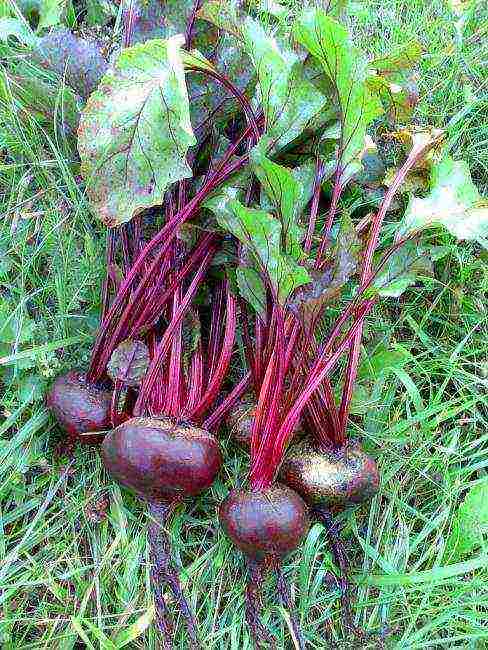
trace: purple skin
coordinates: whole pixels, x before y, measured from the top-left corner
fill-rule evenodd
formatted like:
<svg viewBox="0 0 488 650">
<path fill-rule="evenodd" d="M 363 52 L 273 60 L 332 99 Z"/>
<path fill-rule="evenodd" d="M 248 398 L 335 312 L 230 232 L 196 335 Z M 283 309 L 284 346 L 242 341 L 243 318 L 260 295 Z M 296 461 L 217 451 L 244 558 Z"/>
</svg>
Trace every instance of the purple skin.
<svg viewBox="0 0 488 650">
<path fill-rule="evenodd" d="M 351 504 L 360 503 L 370 499 L 378 492 L 379 482 L 379 473 L 375 460 L 364 452 L 358 443 L 350 441 L 343 448 L 335 450 L 327 450 L 317 449 L 308 442 L 304 441 L 292 447 L 284 460 L 280 469 L 279 477 L 281 481 L 295 490 L 312 506 L 335 507 L 346 507 Z"/>
<path fill-rule="evenodd" d="M 237 547 L 251 560 L 260 562 L 268 558 L 279 559 L 295 549 L 306 535 L 310 524 L 307 506 L 301 497 L 287 486 L 276 483 L 267 488 L 259 491 L 236 489 L 231 492 L 221 505 L 219 511 L 219 519 L 226 533 Z"/>
<path fill-rule="evenodd" d="M 102 455 L 105 466 L 110 473 L 120 484 L 133 490 L 142 498 L 152 502 L 161 501 L 170 502 L 196 495 L 210 487 L 222 465 L 222 457 L 217 439 L 207 431 L 185 423 L 178 423 L 169 418 L 150 418 L 138 417 L 131 419 L 115 428 L 105 437 L 102 447 Z"/>
<path fill-rule="evenodd" d="M 56 378 L 47 396 L 47 405 L 55 416 L 58 423 L 68 434 L 71 441 L 77 440 L 84 444 L 93 444 L 101 441 L 101 437 L 97 435 L 80 435 L 89 432 L 103 431 L 111 428 L 110 412 L 112 392 L 101 389 L 93 384 L 88 383 L 83 373 L 76 371 L 71 371 Z"/>
</svg>

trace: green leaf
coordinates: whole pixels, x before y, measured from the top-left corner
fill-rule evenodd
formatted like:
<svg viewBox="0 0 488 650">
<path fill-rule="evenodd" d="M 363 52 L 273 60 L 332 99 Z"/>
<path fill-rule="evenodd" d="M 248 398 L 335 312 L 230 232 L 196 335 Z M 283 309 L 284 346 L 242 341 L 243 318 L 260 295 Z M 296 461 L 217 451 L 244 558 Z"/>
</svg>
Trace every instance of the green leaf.
<svg viewBox="0 0 488 650">
<path fill-rule="evenodd" d="M 235 199 L 229 199 L 224 211 L 216 212 L 217 219 L 221 226 L 229 231 L 250 250 L 259 265 L 261 272 L 265 274 L 279 302 L 283 305 L 296 288 L 310 281 L 310 277 L 306 269 L 297 263 L 296 259 L 284 252 L 282 245 L 282 227 L 279 221 L 263 210 L 248 208 Z"/>
<path fill-rule="evenodd" d="M 286 249 L 291 255 L 294 244 L 301 237 L 297 228 L 298 210 L 301 205 L 299 200 L 306 190 L 293 175 L 292 170 L 287 168 L 272 161 L 264 155 L 261 147 L 257 146 L 251 151 L 250 158 L 253 171 L 256 175 L 276 212 L 282 225 Z"/>
<path fill-rule="evenodd" d="M 488 248 L 488 202 L 481 197 L 478 190 L 472 181 L 468 164 L 464 161 L 456 161 L 447 155 L 440 163 L 435 163 L 432 168 L 429 194 L 424 198 L 412 197 L 400 225 L 397 237 L 400 238 L 413 232 L 433 226 L 440 226 L 445 228 L 459 240 L 475 240 Z"/>
<path fill-rule="evenodd" d="M 346 28 L 319 9 L 310 9 L 303 12 L 294 27 L 294 34 L 297 40 L 320 62 L 327 77 L 331 83 L 333 98 L 338 104 L 341 122 L 341 143 L 339 153 L 343 169 L 353 161 L 363 148 L 367 126 L 383 112 L 379 99 L 371 94 L 366 83 L 368 75 L 368 63 L 363 53 L 353 46 Z"/>
<path fill-rule="evenodd" d="M 386 267 L 376 277 L 373 285 L 380 296 L 397 298 L 403 294 L 407 288 L 415 284 L 423 278 L 430 277 L 433 275 L 433 262 L 436 259 L 435 250 L 430 250 L 422 245 L 412 241 L 408 241 L 387 260 Z"/>
<path fill-rule="evenodd" d="M 253 63 L 258 78 L 259 98 L 265 117 L 265 134 L 262 141 L 273 151 L 278 151 L 297 138 L 316 115 L 325 108 L 328 103 L 327 98 L 305 77 L 297 54 L 287 47 L 277 42 L 257 21 L 249 17 L 244 20 L 241 29 L 244 48 Z"/>
<path fill-rule="evenodd" d="M 186 158 L 187 150 L 196 142 L 190 121 L 188 97 L 180 48 L 183 43 L 183 36 L 176 36 L 166 40 L 155 40 L 123 50 L 112 71 L 107 73 L 98 89 L 90 97 L 81 118 L 78 141 L 83 175 L 87 182 L 87 194 L 97 215 L 109 226 L 115 226 L 128 221 L 144 209 L 162 203 L 165 192 L 170 185 L 181 179 L 192 177 Z"/>
<path fill-rule="evenodd" d="M 96 26 L 100 27 L 105 25 L 112 19 L 116 17 L 118 9 L 114 1 L 108 0 L 86 0 L 86 23 L 91 26 Z"/>
<path fill-rule="evenodd" d="M 250 58 L 258 79 L 258 99 L 265 115 L 265 133 L 261 141 L 272 151 L 278 151 L 298 137 L 312 120 L 327 104 L 327 98 L 305 77 L 299 57 L 291 48 L 280 42 L 256 20 L 249 16 L 239 16 L 233 3 L 219 2 L 208 2 L 201 9 L 199 15 L 219 27 L 228 31 L 238 38 L 242 48 Z"/>
<path fill-rule="evenodd" d="M 453 556 L 458 557 L 468 554 L 488 541 L 488 477 L 484 477 L 470 489 L 457 511 L 452 522 L 451 533 L 446 543 L 446 551 L 450 554 L 451 560 Z"/>
<path fill-rule="evenodd" d="M 31 46 L 36 43 L 37 39 L 25 21 L 23 21 L 17 18 L 5 17 L 0 18 L 0 41 L 6 41 L 9 37 L 13 36 L 25 45 Z"/>
<path fill-rule="evenodd" d="M 240 295 L 251 305 L 258 314 L 264 314 L 266 310 L 266 288 L 260 274 L 253 268 L 249 266 L 239 265 L 236 269 L 236 279 Z"/>
<path fill-rule="evenodd" d="M 371 67 L 383 73 L 393 73 L 403 69 L 410 69 L 418 63 L 422 55 L 423 50 L 422 45 L 419 41 L 413 40 L 401 45 L 389 53 L 373 59 L 370 63 Z"/>
</svg>

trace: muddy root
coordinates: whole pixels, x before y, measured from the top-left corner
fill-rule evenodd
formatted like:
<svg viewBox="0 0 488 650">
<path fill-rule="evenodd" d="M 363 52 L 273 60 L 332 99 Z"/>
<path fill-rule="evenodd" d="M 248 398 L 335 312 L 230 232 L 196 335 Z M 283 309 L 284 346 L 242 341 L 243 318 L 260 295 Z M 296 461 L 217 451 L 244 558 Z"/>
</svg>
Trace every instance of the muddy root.
<svg viewBox="0 0 488 650">
<path fill-rule="evenodd" d="M 169 620 L 169 611 L 161 591 L 162 584 L 166 583 L 172 592 L 176 604 L 185 620 L 190 640 L 189 650 L 202 650 L 198 640 L 196 622 L 182 590 L 178 574 L 174 566 L 169 539 L 164 530 L 164 526 L 172 509 L 170 505 L 162 503 L 152 503 L 148 506 L 151 518 L 148 529 L 152 570 L 151 571 L 151 581 L 155 599 L 156 615 L 156 625 L 161 637 L 163 650 L 172 650 L 172 626 Z"/>
<path fill-rule="evenodd" d="M 258 562 L 248 560 L 248 580 L 246 592 L 245 610 L 246 614 L 246 621 L 249 627 L 253 641 L 256 650 L 261 650 L 264 648 L 269 648 L 276 650 L 276 643 L 275 638 L 271 635 L 262 622 L 260 617 L 261 607 L 261 595 L 262 569 Z"/>
</svg>

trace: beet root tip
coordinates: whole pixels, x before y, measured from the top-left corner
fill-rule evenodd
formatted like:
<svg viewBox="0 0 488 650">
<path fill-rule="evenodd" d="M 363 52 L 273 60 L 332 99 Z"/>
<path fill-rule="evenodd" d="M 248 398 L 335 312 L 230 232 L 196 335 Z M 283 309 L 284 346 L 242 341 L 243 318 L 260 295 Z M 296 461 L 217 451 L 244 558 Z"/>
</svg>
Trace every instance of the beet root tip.
<svg viewBox="0 0 488 650">
<path fill-rule="evenodd" d="M 231 492 L 221 505 L 219 511 L 219 519 L 226 533 L 234 543 L 249 559 L 260 561 L 268 557 L 278 559 L 297 548 L 309 530 L 309 518 L 307 506 L 301 497 L 291 489 L 281 484 L 274 484 L 268 488 L 258 491 L 236 489 Z"/>
<path fill-rule="evenodd" d="M 173 501 L 196 495 L 209 487 L 213 482 L 222 464 L 222 458 L 217 439 L 210 433 L 200 428 L 184 423 L 179 423 L 170 418 L 153 418 L 135 417 L 125 422 L 114 429 L 106 436 L 102 446 L 102 455 L 105 466 L 110 473 L 120 484 L 133 490 L 142 498 L 151 501 Z"/>
<path fill-rule="evenodd" d="M 68 434 L 71 439 L 77 439 L 82 443 L 91 444 L 101 441 L 99 436 L 81 435 L 88 432 L 104 431 L 111 427 L 110 417 L 111 397 L 111 392 L 101 389 L 97 386 L 88 382 L 83 373 L 76 371 L 71 371 L 63 375 L 58 376 L 54 382 L 47 396 L 47 405 L 54 415 L 58 423 Z"/>
</svg>

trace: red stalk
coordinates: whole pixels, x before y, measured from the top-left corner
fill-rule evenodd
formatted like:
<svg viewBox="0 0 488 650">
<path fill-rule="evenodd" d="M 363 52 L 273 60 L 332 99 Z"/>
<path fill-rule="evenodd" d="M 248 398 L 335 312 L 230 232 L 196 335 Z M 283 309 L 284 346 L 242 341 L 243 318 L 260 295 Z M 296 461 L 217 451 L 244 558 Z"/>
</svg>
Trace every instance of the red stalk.
<svg viewBox="0 0 488 650">
<path fill-rule="evenodd" d="M 379 242 L 380 231 L 387 212 L 391 205 L 392 201 L 411 169 L 436 145 L 438 141 L 431 141 L 413 147 L 402 167 L 398 170 L 392 183 L 385 195 L 378 211 L 372 220 L 370 235 L 364 256 L 361 276 L 360 289 L 368 286 L 372 279 L 373 273 L 372 268 L 374 255 Z M 344 440 L 354 386 L 356 380 L 360 354 L 363 327 L 361 325 L 357 331 L 351 343 L 341 403 L 339 411 L 340 427 L 340 436 Z"/>
</svg>

